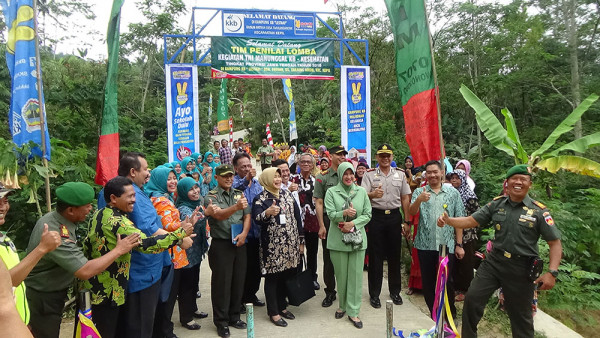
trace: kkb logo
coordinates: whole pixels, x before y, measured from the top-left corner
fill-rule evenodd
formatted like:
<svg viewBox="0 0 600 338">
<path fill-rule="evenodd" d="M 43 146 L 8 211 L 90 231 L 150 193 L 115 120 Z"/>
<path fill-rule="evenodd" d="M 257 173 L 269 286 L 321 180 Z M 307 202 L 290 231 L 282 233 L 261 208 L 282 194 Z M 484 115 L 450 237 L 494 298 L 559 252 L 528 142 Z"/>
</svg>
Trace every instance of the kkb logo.
<svg viewBox="0 0 600 338">
<path fill-rule="evenodd" d="M 244 34 L 244 14 L 227 14 L 224 18 L 223 27 L 224 25 L 224 33 L 237 34 Z"/>
</svg>

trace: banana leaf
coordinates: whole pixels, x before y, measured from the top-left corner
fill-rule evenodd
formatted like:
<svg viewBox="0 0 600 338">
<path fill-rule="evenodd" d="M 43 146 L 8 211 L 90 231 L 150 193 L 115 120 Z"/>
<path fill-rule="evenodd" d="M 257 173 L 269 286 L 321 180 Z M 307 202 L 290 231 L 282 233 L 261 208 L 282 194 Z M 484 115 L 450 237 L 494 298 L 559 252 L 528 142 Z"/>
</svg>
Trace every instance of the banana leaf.
<svg viewBox="0 0 600 338">
<path fill-rule="evenodd" d="M 507 132 L 497 118 L 491 111 L 465 84 L 461 85 L 460 91 L 467 103 L 475 110 L 477 123 L 490 143 L 496 148 L 505 152 L 511 156 L 515 156 L 515 150 L 516 146 L 507 136 Z"/>
<path fill-rule="evenodd" d="M 507 137 L 515 143 L 516 147 L 516 151 L 514 152 L 514 156 L 522 163 L 528 163 L 528 156 L 521 144 L 520 140 L 514 119 L 508 108 L 501 109 L 501 111 L 505 118 L 505 121 L 507 133 Z"/>
<path fill-rule="evenodd" d="M 596 133 L 588 135 L 579 139 L 573 141 L 564 145 L 548 154 L 551 156 L 557 156 L 559 152 L 567 150 L 571 150 L 576 152 L 583 153 L 588 149 L 594 146 L 600 145 L 600 132 L 596 132 Z"/>
<path fill-rule="evenodd" d="M 600 178 L 600 163 L 578 156 L 563 155 L 563 156 L 552 157 L 541 161 L 534 165 L 535 167 L 555 174 L 558 170 L 563 169 L 577 174 Z"/>
<path fill-rule="evenodd" d="M 576 122 L 580 119 L 584 112 L 588 110 L 591 105 L 600 97 L 595 94 L 591 94 L 577 107 L 560 123 L 544 142 L 540 148 L 535 151 L 530 155 L 533 160 L 538 156 L 542 154 L 554 145 L 557 139 L 563 134 L 572 130 Z"/>
</svg>

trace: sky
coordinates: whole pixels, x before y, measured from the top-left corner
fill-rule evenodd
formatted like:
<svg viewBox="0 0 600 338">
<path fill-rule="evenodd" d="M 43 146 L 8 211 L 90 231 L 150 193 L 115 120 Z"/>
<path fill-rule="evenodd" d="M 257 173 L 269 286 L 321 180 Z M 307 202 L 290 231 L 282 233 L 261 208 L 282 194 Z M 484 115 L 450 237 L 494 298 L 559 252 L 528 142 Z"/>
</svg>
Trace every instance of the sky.
<svg viewBox="0 0 600 338">
<path fill-rule="evenodd" d="M 69 19 L 69 32 L 76 36 L 59 42 L 54 51 L 78 55 L 78 49 L 87 49 L 87 57 L 96 60 L 105 59 L 107 55 L 106 32 L 112 4 L 112 0 L 84 0 L 88 3 L 93 5 L 96 19 L 92 20 L 74 16 Z M 186 14 L 181 15 L 178 21 L 183 33 L 189 25 L 191 14 L 191 8 L 196 7 L 223 8 L 232 8 L 247 9 L 251 8 L 262 9 L 271 9 L 297 11 L 337 12 L 337 5 L 354 2 L 350 0 L 329 0 L 326 5 L 323 0 L 303 0 L 299 1 L 283 0 L 214 0 L 210 1 L 204 0 L 183 0 L 188 10 Z M 125 0 L 122 10 L 121 27 L 121 32 L 126 32 L 129 24 L 141 21 L 135 4 L 136 0 Z M 371 6 L 381 11 L 385 11 L 385 5 L 383 0 L 370 1 L 364 0 L 361 6 Z M 60 35 L 65 33 L 50 27 L 46 31 L 52 35 Z M 197 11 L 196 18 L 203 13 Z"/>
</svg>

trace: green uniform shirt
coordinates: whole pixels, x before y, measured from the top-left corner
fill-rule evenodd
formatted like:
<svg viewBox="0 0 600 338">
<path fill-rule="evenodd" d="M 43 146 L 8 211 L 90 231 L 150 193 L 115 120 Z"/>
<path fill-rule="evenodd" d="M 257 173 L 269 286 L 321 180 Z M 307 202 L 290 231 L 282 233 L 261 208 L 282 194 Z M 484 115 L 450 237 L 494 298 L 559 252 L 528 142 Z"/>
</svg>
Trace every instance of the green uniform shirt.
<svg viewBox="0 0 600 338">
<path fill-rule="evenodd" d="M 27 253 L 31 252 L 39 244 L 44 227 L 44 224 L 48 224 L 48 231 L 56 231 L 60 234 L 62 242 L 57 249 L 44 255 L 35 267 L 31 271 L 26 280 L 27 286 L 37 291 L 46 292 L 51 292 L 64 290 L 73 284 L 74 273 L 86 264 L 87 260 L 84 256 L 82 250 L 77 245 L 77 241 L 75 233 L 76 225 L 65 218 L 56 211 L 48 213 L 38 220 L 32 232 L 27 249 Z"/>
<path fill-rule="evenodd" d="M 266 145 L 268 146 L 262 146 L 258 148 L 257 154 L 267 153 L 268 154 L 274 152 L 274 149 L 270 146 Z M 271 164 L 273 156 L 260 156 L 260 162 L 264 164 Z"/>
<path fill-rule="evenodd" d="M 489 223 L 494 227 L 495 233 L 495 238 L 493 242 L 494 248 L 509 252 L 510 254 L 514 254 L 528 256 L 538 256 L 538 240 L 541 235 L 544 240 L 549 241 L 560 239 L 560 232 L 555 225 L 553 220 L 546 206 L 538 202 L 533 200 L 528 196 L 521 202 L 516 203 L 511 201 L 508 196 L 500 196 L 484 206 L 471 216 L 483 227 Z"/>
<path fill-rule="evenodd" d="M 371 204 L 365 189 L 357 186 L 355 192 L 347 196 L 344 190 L 337 185 L 328 190 L 324 202 L 324 206 L 330 221 L 330 229 L 327 233 L 327 248 L 331 250 L 342 251 L 353 251 L 352 245 L 343 243 L 343 234 L 341 230 L 338 226 L 338 222 L 353 221 L 356 229 L 360 229 L 363 240 L 360 250 L 366 250 L 367 246 L 367 237 L 363 227 L 371 220 L 372 210 Z M 354 218 L 344 217 L 343 212 L 348 206 L 351 201 L 353 207 L 358 212 Z"/>
<path fill-rule="evenodd" d="M 209 216 L 208 219 L 210 227 L 210 231 L 211 237 L 218 239 L 227 239 L 231 240 L 231 224 L 243 224 L 243 219 L 245 215 L 251 214 L 251 203 L 249 200 L 248 207 L 242 210 L 239 210 L 232 214 L 228 219 L 222 220 L 217 220 Z M 204 208 L 208 206 L 209 201 L 223 209 L 225 209 L 237 203 L 237 200 L 244 196 L 242 191 L 231 188 L 227 191 L 218 186 L 209 192 L 204 199 Z"/>
<path fill-rule="evenodd" d="M 20 260 L 16 248 L 10 239 L 4 232 L 0 232 L 0 258 L 9 270 L 19 264 Z M 25 324 L 29 324 L 29 309 L 26 297 L 26 292 L 25 283 L 21 282 L 14 290 L 15 305 L 21 318 Z"/>
<path fill-rule="evenodd" d="M 315 198 L 324 199 L 328 189 L 338 184 L 339 182 L 339 178 L 336 170 L 330 169 L 323 171 L 316 176 L 315 189 L 314 187 L 313 196 Z"/>
</svg>

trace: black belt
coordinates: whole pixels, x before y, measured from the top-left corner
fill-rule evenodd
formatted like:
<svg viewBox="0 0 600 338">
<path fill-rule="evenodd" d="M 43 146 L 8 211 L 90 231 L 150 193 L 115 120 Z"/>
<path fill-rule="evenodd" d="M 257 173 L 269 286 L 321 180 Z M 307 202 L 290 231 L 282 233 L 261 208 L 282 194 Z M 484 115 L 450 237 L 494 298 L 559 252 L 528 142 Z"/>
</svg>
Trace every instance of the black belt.
<svg viewBox="0 0 600 338">
<path fill-rule="evenodd" d="M 393 215 L 400 214 L 400 212 L 399 208 L 395 209 L 388 209 L 386 210 L 374 208 L 372 210 L 373 214 L 386 215 Z"/>
<path fill-rule="evenodd" d="M 528 259 L 532 257 L 530 256 L 521 255 L 517 254 L 513 254 L 507 251 L 495 248 L 493 248 L 492 252 L 496 254 L 500 255 L 506 258 L 513 259 Z"/>
</svg>

